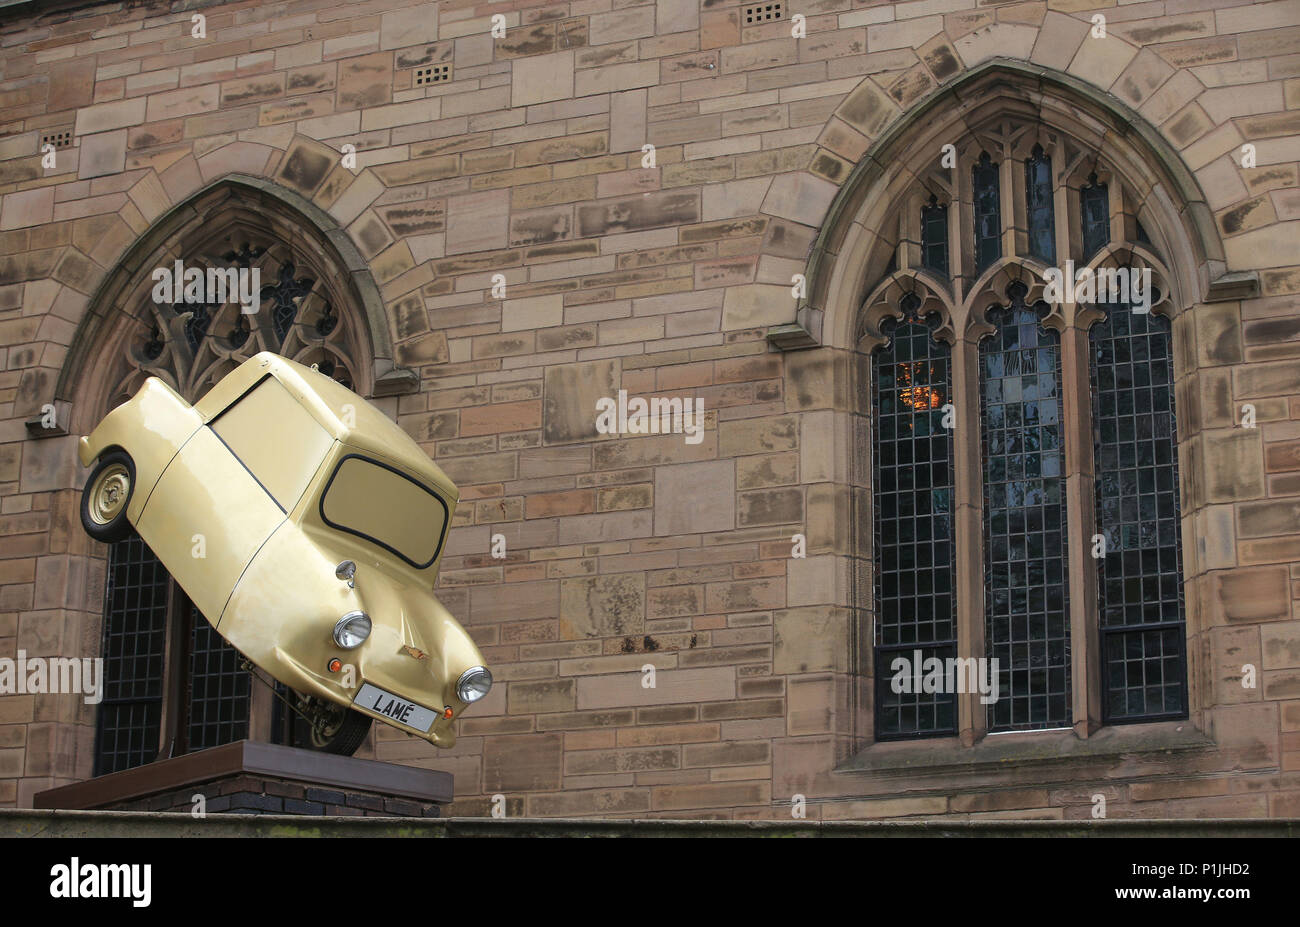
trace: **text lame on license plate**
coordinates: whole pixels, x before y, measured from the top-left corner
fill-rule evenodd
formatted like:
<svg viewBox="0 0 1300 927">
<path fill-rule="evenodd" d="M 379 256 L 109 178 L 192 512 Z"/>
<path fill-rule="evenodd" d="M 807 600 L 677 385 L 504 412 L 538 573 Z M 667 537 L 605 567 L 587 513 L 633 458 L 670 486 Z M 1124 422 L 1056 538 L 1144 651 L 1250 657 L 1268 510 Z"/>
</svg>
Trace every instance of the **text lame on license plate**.
<svg viewBox="0 0 1300 927">
<path fill-rule="evenodd" d="M 428 732 L 438 718 L 438 713 L 395 695 L 369 683 L 364 683 L 354 701 L 357 705 L 376 712 L 395 721 L 424 732 Z"/>
</svg>

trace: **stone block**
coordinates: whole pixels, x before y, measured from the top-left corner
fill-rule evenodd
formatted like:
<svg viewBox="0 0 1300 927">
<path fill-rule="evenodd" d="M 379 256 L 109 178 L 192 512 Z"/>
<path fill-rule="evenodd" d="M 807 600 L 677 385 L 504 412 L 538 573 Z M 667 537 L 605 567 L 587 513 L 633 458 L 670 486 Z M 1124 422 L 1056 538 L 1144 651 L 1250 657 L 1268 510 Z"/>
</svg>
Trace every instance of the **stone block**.
<svg viewBox="0 0 1300 927">
<path fill-rule="evenodd" d="M 546 680 L 530 682 L 509 682 L 507 696 L 508 711 L 511 714 L 528 714 L 544 712 L 572 711 L 576 706 L 576 683 L 574 679 Z"/>
<path fill-rule="evenodd" d="M 623 674 L 577 678 L 579 710 L 706 702 L 732 701 L 736 696 L 736 681 L 734 667 L 713 667 L 701 669 L 660 670 L 655 673 L 655 687 L 644 687 L 641 682 L 645 677 L 640 671 Z"/>
<path fill-rule="evenodd" d="M 411 8 L 383 13 L 380 20 L 380 49 L 387 50 L 428 44 L 438 41 L 438 9 L 436 4 L 421 4 Z"/>
<path fill-rule="evenodd" d="M 776 610 L 773 615 L 774 648 L 773 671 L 779 674 L 792 674 L 826 672 L 844 672 L 848 663 L 848 610 L 838 607 L 819 605 Z"/>
<path fill-rule="evenodd" d="M 447 199 L 447 229 L 446 250 L 449 255 L 488 250 L 505 247 L 507 242 L 509 203 L 509 191 L 502 190 L 454 196 Z"/>
<path fill-rule="evenodd" d="M 1231 429 L 1205 432 L 1201 448 L 1204 470 L 1205 502 L 1216 503 L 1258 498 L 1265 493 L 1262 444 L 1257 429 Z"/>
<path fill-rule="evenodd" d="M 733 461 L 722 460 L 657 467 L 655 473 L 655 536 L 665 536 L 729 530 L 735 527 L 735 473 Z"/>
<path fill-rule="evenodd" d="M 617 397 L 621 372 L 620 363 L 616 360 L 601 360 L 584 363 L 548 367 L 544 374 L 544 397 L 543 436 L 546 444 L 595 439 L 598 435 L 596 428 L 597 400 Z"/>
<path fill-rule="evenodd" d="M 120 172 L 124 169 L 127 144 L 127 130 L 121 129 L 89 136 L 82 140 L 78 163 L 78 179 L 87 179 Z"/>
<path fill-rule="evenodd" d="M 1241 568 L 1216 572 L 1212 578 L 1212 612 L 1215 618 L 1228 623 L 1257 622 L 1286 620 L 1292 618 L 1289 574 L 1285 566 Z"/>
<path fill-rule="evenodd" d="M 563 735 L 556 733 L 520 734 L 485 738 L 483 742 L 483 787 L 488 794 L 560 789 L 562 778 Z"/>
<path fill-rule="evenodd" d="M 549 54 L 516 59 L 511 63 L 511 107 L 518 107 L 558 100 L 568 99 L 574 95 L 574 51 L 568 50 Z"/>
<path fill-rule="evenodd" d="M 643 573 L 623 573 L 561 580 L 560 634 L 563 639 L 576 639 L 640 634 L 644 627 L 645 607 L 645 577 Z"/>
</svg>

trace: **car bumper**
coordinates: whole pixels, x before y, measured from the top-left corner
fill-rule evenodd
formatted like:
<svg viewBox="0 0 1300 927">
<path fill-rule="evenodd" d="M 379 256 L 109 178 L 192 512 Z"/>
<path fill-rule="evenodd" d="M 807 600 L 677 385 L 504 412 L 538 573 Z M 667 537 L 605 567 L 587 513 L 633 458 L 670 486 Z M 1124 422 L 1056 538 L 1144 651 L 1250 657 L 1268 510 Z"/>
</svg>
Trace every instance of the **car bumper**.
<svg viewBox="0 0 1300 927">
<path fill-rule="evenodd" d="M 303 694 L 316 696 L 350 708 L 402 731 L 444 748 L 454 746 L 456 739 L 454 720 L 441 717 L 445 706 L 432 704 L 438 700 L 435 693 L 410 693 L 409 687 L 394 686 L 381 676 L 357 675 L 355 688 L 345 686 L 332 677 L 325 677 L 313 672 L 277 647 L 274 653 L 278 671 L 272 674 L 278 681 Z M 355 703 L 355 699 L 366 682 L 395 695 L 413 702 L 440 716 L 428 731 L 422 731 L 396 721 L 389 717 Z"/>
</svg>

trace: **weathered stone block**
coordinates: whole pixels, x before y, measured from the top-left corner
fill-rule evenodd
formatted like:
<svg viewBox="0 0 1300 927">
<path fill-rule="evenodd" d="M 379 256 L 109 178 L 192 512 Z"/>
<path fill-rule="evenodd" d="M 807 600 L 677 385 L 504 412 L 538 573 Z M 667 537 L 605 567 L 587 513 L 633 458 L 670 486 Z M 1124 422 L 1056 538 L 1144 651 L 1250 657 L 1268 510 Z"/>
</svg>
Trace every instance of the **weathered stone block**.
<svg viewBox="0 0 1300 927">
<path fill-rule="evenodd" d="M 545 371 L 543 433 L 546 444 L 597 438 L 596 422 L 598 399 L 617 397 L 621 372 L 618 360 L 605 360 L 549 368 Z"/>
<path fill-rule="evenodd" d="M 1289 574 L 1285 566 L 1272 567 L 1226 570 L 1214 574 L 1212 589 L 1212 608 L 1216 618 L 1230 623 L 1243 622 L 1275 621 L 1292 618 Z"/>
<path fill-rule="evenodd" d="M 774 649 L 773 671 L 779 674 L 788 674 L 844 671 L 848 662 L 848 613 L 846 609 L 822 605 L 777 610 L 773 615 Z"/>
<path fill-rule="evenodd" d="M 601 576 L 566 579 L 561 581 L 560 629 L 562 639 L 615 636 L 640 633 L 644 627 L 645 607 L 645 577 L 643 573 L 626 573 Z"/>
<path fill-rule="evenodd" d="M 483 742 L 483 779 L 485 791 L 489 793 L 500 792 L 504 793 L 540 790 L 553 790 L 561 788 L 563 740 L 562 734 L 521 734 L 485 738 Z"/>
<path fill-rule="evenodd" d="M 579 234 L 585 237 L 590 236 L 617 234 L 698 222 L 700 206 L 698 194 L 665 192 L 577 207 Z"/>
<path fill-rule="evenodd" d="M 513 714 L 527 714 L 545 712 L 572 711 L 576 705 L 576 683 L 572 678 L 562 680 L 547 680 L 532 682 L 509 682 L 507 695 L 508 713 Z"/>
</svg>

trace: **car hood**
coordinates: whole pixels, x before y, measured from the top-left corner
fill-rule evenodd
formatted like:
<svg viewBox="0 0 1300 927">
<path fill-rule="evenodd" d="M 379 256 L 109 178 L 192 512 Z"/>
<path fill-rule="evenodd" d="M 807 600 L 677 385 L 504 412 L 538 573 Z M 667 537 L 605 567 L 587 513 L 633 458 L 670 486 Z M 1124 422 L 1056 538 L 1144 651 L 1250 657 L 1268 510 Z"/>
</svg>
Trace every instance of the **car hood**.
<svg viewBox="0 0 1300 927">
<path fill-rule="evenodd" d="M 456 681 L 465 670 L 477 665 L 485 665 L 481 653 L 469 635 L 431 590 L 402 584 L 389 577 L 376 575 L 375 568 L 365 572 L 359 563 L 356 579 L 356 591 L 373 625 L 371 650 L 385 658 L 384 671 L 415 682 L 413 675 L 432 674 L 443 689 L 444 704 L 454 704 Z"/>
</svg>

